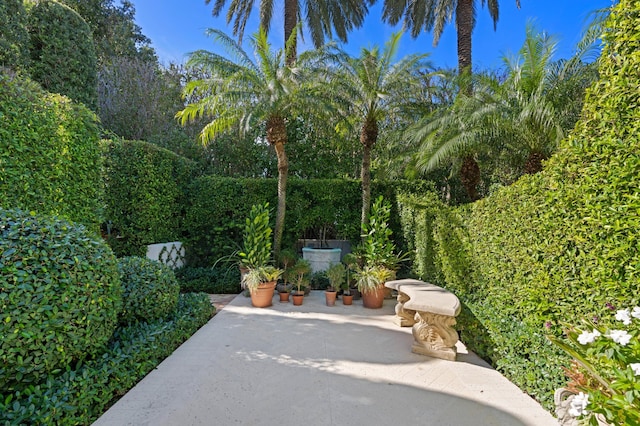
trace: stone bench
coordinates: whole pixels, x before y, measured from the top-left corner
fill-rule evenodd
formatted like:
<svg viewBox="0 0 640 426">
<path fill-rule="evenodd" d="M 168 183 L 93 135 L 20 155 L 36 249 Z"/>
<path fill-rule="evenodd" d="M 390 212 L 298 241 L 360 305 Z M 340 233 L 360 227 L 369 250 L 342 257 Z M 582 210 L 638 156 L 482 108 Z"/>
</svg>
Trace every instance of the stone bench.
<svg viewBox="0 0 640 426">
<path fill-rule="evenodd" d="M 394 322 L 402 327 L 412 326 L 414 341 L 411 352 L 454 361 L 456 357 L 456 349 L 455 345 L 458 340 L 458 334 L 453 327 L 456 323 L 455 317 L 460 313 L 461 307 L 459 300 L 454 294 L 436 285 L 413 279 L 392 280 L 385 283 L 386 287 L 397 291 L 397 304 L 395 308 L 396 316 Z"/>
</svg>

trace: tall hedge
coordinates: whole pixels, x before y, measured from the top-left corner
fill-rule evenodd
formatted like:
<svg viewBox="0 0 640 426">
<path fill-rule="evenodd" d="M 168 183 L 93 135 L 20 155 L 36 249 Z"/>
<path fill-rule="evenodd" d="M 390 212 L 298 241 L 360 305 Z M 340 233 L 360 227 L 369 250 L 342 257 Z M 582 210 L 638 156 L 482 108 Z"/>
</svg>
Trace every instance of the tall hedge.
<svg viewBox="0 0 640 426">
<path fill-rule="evenodd" d="M 210 266 L 217 260 L 228 256 L 238 249 L 242 240 L 242 225 L 252 205 L 268 202 L 272 205 L 277 204 L 277 187 L 275 179 L 239 179 L 204 176 L 194 181 L 189 190 L 190 205 L 186 215 L 185 228 L 189 261 L 191 266 Z M 283 239 L 283 247 L 294 247 L 299 238 L 320 238 L 323 234 L 328 239 L 347 239 L 356 244 L 360 241 L 360 196 L 361 190 L 359 181 L 346 179 L 315 179 L 307 180 L 291 178 L 288 183 L 287 198 L 287 208 Z M 398 210 L 398 194 L 423 194 L 433 187 L 425 182 L 379 182 L 375 181 L 372 190 L 373 196 L 382 195 L 392 202 L 392 216 L 390 226 L 393 230 L 397 246 L 406 251 Z"/>
<path fill-rule="evenodd" d="M 101 217 L 103 190 L 101 169 L 102 158 L 99 146 L 99 129 L 96 116 L 82 105 L 76 104 L 63 96 L 46 92 L 33 82 L 0 70 L 0 207 L 17 208 L 47 214 L 56 214 L 84 224 L 97 232 Z"/>
<path fill-rule="evenodd" d="M 29 61 L 27 22 L 27 14 L 22 0 L 3 0 L 0 4 L 0 67 L 5 67 L 13 69 L 15 71 L 25 69 Z"/>
<path fill-rule="evenodd" d="M 95 112 L 97 105 L 97 60 L 91 30 L 88 25 L 79 14 L 67 6 L 52 0 L 40 0 L 33 3 L 27 3 L 28 12 L 29 49 L 31 60 L 29 70 L 31 77 L 38 82 L 48 91 L 65 95 L 77 102 L 83 103 Z"/>
<path fill-rule="evenodd" d="M 146 252 L 146 245 L 181 240 L 183 236 L 183 220 L 188 202 L 186 195 L 186 188 L 197 172 L 194 163 L 167 150 L 143 141 L 114 140 L 104 142 L 106 192 L 105 231 L 109 243 L 118 256 L 144 256 Z"/>
<path fill-rule="evenodd" d="M 486 199 L 474 204 L 465 227 L 471 250 L 474 286 L 473 291 L 460 296 L 471 311 L 477 338 L 470 346 L 489 359 L 514 382 L 550 407 L 554 388 L 567 383 L 560 368 L 569 360 L 545 340 L 545 333 L 561 333 L 559 322 L 606 318 L 607 303 L 619 308 L 640 304 L 640 244 L 637 236 L 640 225 L 640 75 L 640 39 L 636 36 L 640 23 L 640 1 L 622 0 L 613 9 L 604 34 L 604 49 L 598 63 L 601 79 L 588 91 L 581 119 L 570 136 L 538 175 L 526 177 Z"/>
</svg>

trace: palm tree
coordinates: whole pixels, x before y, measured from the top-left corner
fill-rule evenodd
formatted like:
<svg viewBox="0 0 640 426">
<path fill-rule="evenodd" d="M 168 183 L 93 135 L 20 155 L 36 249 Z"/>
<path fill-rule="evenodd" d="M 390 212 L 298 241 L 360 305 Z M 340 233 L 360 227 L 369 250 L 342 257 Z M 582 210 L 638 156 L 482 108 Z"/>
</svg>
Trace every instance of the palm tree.
<svg viewBox="0 0 640 426">
<path fill-rule="evenodd" d="M 438 44 L 446 23 L 451 21 L 454 13 L 457 34 L 458 68 L 458 73 L 471 72 L 472 60 L 472 34 L 476 21 L 476 12 L 477 0 L 385 0 L 383 7 L 383 20 L 395 25 L 402 19 L 405 28 L 411 30 L 411 36 L 415 38 L 423 31 L 433 31 L 434 41 L 434 46 Z M 499 0 L 481 0 L 481 7 L 486 3 L 495 28 L 499 17 Z M 520 8 L 520 0 L 516 0 L 516 6 Z"/>
<path fill-rule="evenodd" d="M 532 174 L 542 170 L 542 161 L 548 158 L 568 130 L 574 125 L 577 118 L 576 110 L 580 108 L 584 91 L 596 77 L 593 66 L 584 62 L 585 56 L 589 54 L 595 40 L 594 34 L 589 35 L 591 42 L 582 41 L 575 56 L 568 60 L 552 62 L 557 41 L 545 33 L 538 33 L 532 24 L 527 24 L 525 42 L 515 58 L 504 57 L 506 79 L 483 75 L 474 76 L 474 91 L 472 95 L 460 94 L 452 107 L 441 110 L 409 129 L 407 133 L 410 139 L 421 144 L 416 161 L 419 168 L 424 172 L 433 170 L 457 158 L 465 158 L 480 152 L 494 157 L 502 152 L 521 163 L 524 173 Z M 478 199 L 472 182 L 462 181 L 471 200 Z M 572 122 L 566 117 L 575 117 Z"/>
<path fill-rule="evenodd" d="M 346 42 L 348 33 L 354 28 L 359 28 L 363 23 L 368 11 L 368 7 L 374 4 L 376 0 L 352 1 L 330 0 L 284 0 L 284 40 L 288 41 L 303 16 L 305 17 L 305 23 L 309 30 L 313 44 L 317 48 L 323 45 L 326 38 L 333 38 L 332 29 L 340 41 Z M 228 24 L 233 20 L 233 33 L 242 40 L 246 24 L 254 7 L 255 0 L 233 0 L 229 6 L 226 17 Z M 274 10 L 274 0 L 260 0 L 260 24 L 268 34 Z M 227 2 L 226 0 L 205 0 L 206 5 L 214 1 L 213 16 L 219 16 Z M 289 64 L 296 60 L 297 41 L 295 38 L 287 60 Z"/>
<path fill-rule="evenodd" d="M 329 84 L 325 85 L 330 96 L 343 105 L 348 105 L 350 110 L 343 115 L 357 118 L 360 124 L 360 142 L 363 148 L 361 174 L 362 186 L 362 223 L 366 222 L 370 206 L 371 192 L 371 151 L 378 138 L 379 132 L 379 123 L 387 116 L 400 112 L 403 106 L 412 104 L 414 94 L 420 92 L 423 79 L 421 73 L 428 65 L 425 61 L 427 54 L 414 54 L 406 56 L 396 62 L 394 60 L 398 50 L 401 33 L 394 33 L 386 43 L 382 51 L 377 47 L 361 50 L 360 56 L 353 57 L 337 47 L 331 56 L 333 64 L 329 71 Z"/>
<path fill-rule="evenodd" d="M 288 66 L 285 59 L 291 50 L 296 36 L 295 30 L 283 50 L 272 51 L 265 31 L 262 27 L 249 41 L 255 52 L 256 59 L 252 60 L 239 43 L 219 30 L 209 29 L 206 33 L 226 48 L 232 59 L 203 50 L 192 53 L 187 63 L 188 67 L 198 67 L 207 78 L 199 79 L 188 82 L 185 88 L 185 95 L 189 102 L 184 109 L 176 114 L 183 125 L 202 117 L 211 118 L 210 122 L 204 126 L 200 134 L 201 140 L 205 144 L 223 132 L 236 128 L 244 132 L 256 125 L 266 125 L 266 141 L 276 150 L 278 169 L 278 200 L 274 238 L 274 251 L 277 256 L 280 249 L 285 217 L 288 162 L 285 147 L 287 140 L 287 118 L 294 111 L 309 109 L 319 109 L 322 103 L 314 90 L 298 80 L 305 58 L 301 57 L 296 68 Z"/>
</svg>

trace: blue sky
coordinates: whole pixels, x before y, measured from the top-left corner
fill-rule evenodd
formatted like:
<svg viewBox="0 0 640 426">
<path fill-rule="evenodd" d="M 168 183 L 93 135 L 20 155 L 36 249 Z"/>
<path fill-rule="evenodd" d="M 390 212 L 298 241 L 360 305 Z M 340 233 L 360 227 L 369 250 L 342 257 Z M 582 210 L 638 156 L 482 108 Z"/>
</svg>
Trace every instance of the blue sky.
<svg viewBox="0 0 640 426">
<path fill-rule="evenodd" d="M 593 10 L 611 6 L 613 0 L 521 0 L 521 9 L 516 9 L 515 0 L 500 0 L 500 18 L 497 25 L 497 31 L 493 31 L 493 24 L 486 8 L 479 9 L 473 40 L 473 59 L 474 69 L 495 69 L 501 66 L 503 54 L 516 53 L 523 42 L 527 20 L 534 20 L 536 27 L 556 36 L 559 41 L 557 58 L 570 57 L 586 24 L 589 14 Z M 150 38 L 163 64 L 171 62 L 184 63 L 188 53 L 200 49 L 205 49 L 222 53 L 204 33 L 206 28 L 217 28 L 231 34 L 231 28 L 223 17 L 215 18 L 211 15 L 212 5 L 205 5 L 204 0 L 132 0 L 136 10 L 136 21 L 146 36 Z M 449 24 L 445 29 L 438 46 L 434 48 L 432 34 L 424 33 L 414 40 L 406 33 L 401 42 L 401 54 L 430 52 L 430 58 L 436 67 L 453 67 L 457 66 L 455 25 Z M 378 0 L 378 4 L 372 7 L 363 27 L 351 33 L 346 49 L 355 55 L 363 47 L 369 48 L 375 45 L 383 45 L 391 33 L 398 31 L 400 27 L 392 27 L 381 22 L 382 0 Z M 282 13 L 275 12 L 270 39 L 276 48 L 281 48 L 283 38 Z M 257 18 L 253 17 L 247 25 L 245 37 L 257 30 Z"/>
</svg>

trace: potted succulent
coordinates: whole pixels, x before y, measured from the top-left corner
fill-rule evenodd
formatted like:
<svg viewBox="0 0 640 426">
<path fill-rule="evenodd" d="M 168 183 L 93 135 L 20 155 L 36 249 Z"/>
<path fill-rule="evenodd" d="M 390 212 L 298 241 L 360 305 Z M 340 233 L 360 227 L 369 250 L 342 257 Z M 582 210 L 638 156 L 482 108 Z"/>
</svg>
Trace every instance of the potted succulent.
<svg viewBox="0 0 640 426">
<path fill-rule="evenodd" d="M 245 222 L 243 233 L 243 245 L 242 250 L 239 254 L 242 266 L 246 268 L 246 272 L 242 278 L 242 287 L 249 291 L 252 301 L 252 305 L 256 307 L 270 307 L 277 279 L 282 275 L 282 270 L 269 265 L 271 258 L 271 238 L 272 230 L 269 224 L 269 203 L 263 205 L 253 205 Z"/>
<path fill-rule="evenodd" d="M 326 302 L 327 306 L 334 306 L 337 295 L 337 291 L 342 288 L 345 276 L 345 266 L 341 263 L 332 264 L 326 271 L 326 274 L 329 280 L 329 287 L 326 289 L 325 294 Z"/>
<path fill-rule="evenodd" d="M 302 305 L 305 293 L 304 288 L 306 288 L 309 282 L 309 278 L 308 277 L 311 272 L 311 267 L 308 261 L 303 259 L 299 259 L 293 266 L 290 271 L 291 276 L 293 283 L 297 289 L 292 295 L 294 305 Z"/>
<path fill-rule="evenodd" d="M 393 271 L 381 265 L 366 265 L 355 272 L 355 277 L 358 289 L 361 293 L 364 307 L 367 308 L 377 309 L 383 306 L 385 291 L 384 283 L 393 277 Z"/>
</svg>

